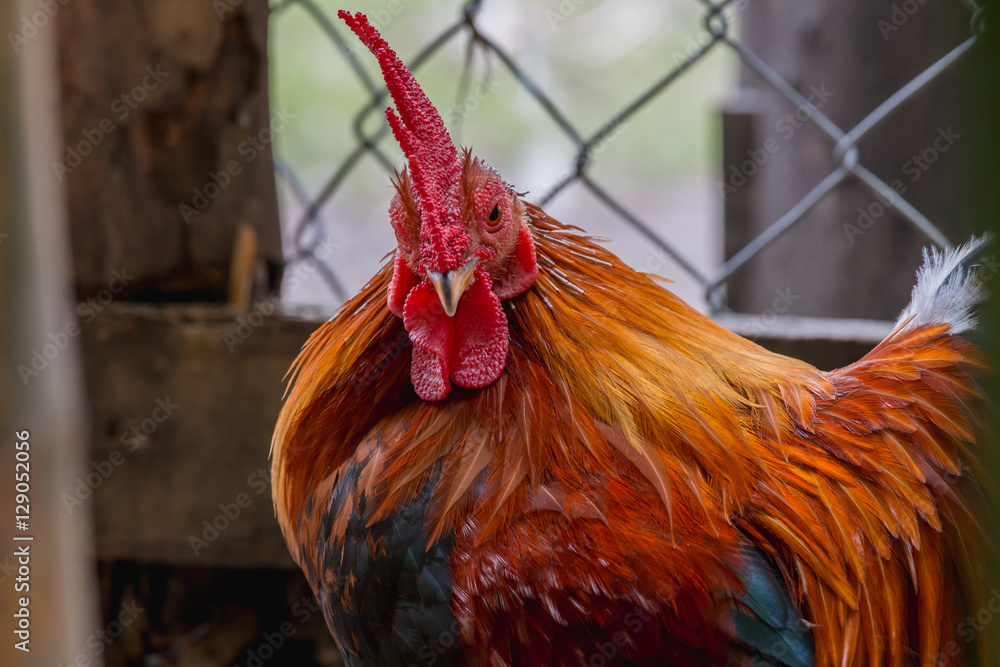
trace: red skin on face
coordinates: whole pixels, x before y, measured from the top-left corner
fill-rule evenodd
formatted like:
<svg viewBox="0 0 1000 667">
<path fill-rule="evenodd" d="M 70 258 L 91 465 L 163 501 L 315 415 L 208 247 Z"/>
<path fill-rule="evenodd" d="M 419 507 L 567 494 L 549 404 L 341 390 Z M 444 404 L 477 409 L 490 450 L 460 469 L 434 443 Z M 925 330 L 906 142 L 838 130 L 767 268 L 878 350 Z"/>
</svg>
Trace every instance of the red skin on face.
<svg viewBox="0 0 1000 667">
<path fill-rule="evenodd" d="M 391 311 L 402 318 L 413 345 L 411 379 L 418 396 L 429 401 L 445 399 L 453 383 L 466 388 L 484 388 L 497 380 L 504 370 L 509 344 L 508 323 L 500 301 L 512 298 L 528 290 L 538 275 L 533 239 L 521 215 L 523 206 L 495 171 L 467 154 L 460 157 L 438 113 L 405 66 L 363 14 L 338 13 L 378 59 L 388 88 L 398 110 L 386 109 L 389 124 L 409 163 L 408 173 L 401 175 L 390 213 L 399 244 L 387 301 Z M 474 258 L 478 258 L 474 279 L 463 292 L 454 315 L 448 317 L 426 272 L 447 273 L 465 265 Z"/>
</svg>

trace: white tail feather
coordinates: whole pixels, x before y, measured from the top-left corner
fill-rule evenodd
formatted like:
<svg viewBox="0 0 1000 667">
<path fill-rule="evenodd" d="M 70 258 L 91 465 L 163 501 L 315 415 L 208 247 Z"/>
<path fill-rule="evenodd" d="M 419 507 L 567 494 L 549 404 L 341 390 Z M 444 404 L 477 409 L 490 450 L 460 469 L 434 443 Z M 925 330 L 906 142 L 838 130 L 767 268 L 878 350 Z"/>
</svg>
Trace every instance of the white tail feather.
<svg viewBox="0 0 1000 667">
<path fill-rule="evenodd" d="M 973 266 L 968 266 L 969 260 L 992 239 L 988 236 L 972 238 L 960 247 L 942 251 L 935 248 L 925 248 L 923 252 L 924 263 L 917 273 L 917 282 L 912 291 L 910 304 L 903 310 L 897 321 L 897 327 L 915 328 L 920 326 L 945 323 L 950 325 L 951 333 L 960 333 L 973 327 L 976 322 L 971 310 L 984 296 L 983 282 Z"/>
</svg>

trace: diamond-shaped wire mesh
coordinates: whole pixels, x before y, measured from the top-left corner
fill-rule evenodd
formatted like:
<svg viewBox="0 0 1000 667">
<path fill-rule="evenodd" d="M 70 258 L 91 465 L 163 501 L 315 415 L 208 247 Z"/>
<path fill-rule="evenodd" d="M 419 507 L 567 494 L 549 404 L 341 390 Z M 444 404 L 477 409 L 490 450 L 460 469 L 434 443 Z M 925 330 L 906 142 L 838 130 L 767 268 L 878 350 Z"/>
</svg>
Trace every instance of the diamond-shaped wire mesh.
<svg viewBox="0 0 1000 667">
<path fill-rule="evenodd" d="M 874 194 L 890 190 L 890 186 L 859 162 L 858 143 L 919 91 L 945 73 L 972 48 L 982 31 L 983 8 L 971 0 L 962 0 L 971 12 L 971 36 L 891 95 L 852 128 L 840 128 L 734 35 L 732 21 L 737 0 L 696 0 L 704 9 L 702 19 L 704 35 L 682 57 L 665 64 L 661 75 L 641 93 L 623 103 L 595 132 L 583 133 L 526 66 L 483 31 L 479 23 L 484 0 L 471 0 L 462 5 L 458 18 L 444 27 L 406 64 L 415 71 L 452 41 L 468 39 L 467 60 L 478 50 L 505 68 L 525 93 L 535 100 L 574 148 L 567 160 L 568 168 L 543 194 L 528 199 L 544 206 L 576 183 L 584 188 L 617 215 L 661 255 L 671 259 L 698 284 L 713 312 L 726 309 L 722 289 L 731 275 L 782 234 L 797 224 L 820 200 L 847 179 L 855 179 Z M 789 102 L 807 113 L 811 122 L 833 141 L 834 169 L 783 215 L 712 272 L 701 269 L 648 222 L 635 214 L 592 174 L 592 167 L 599 157 L 597 149 L 637 113 L 693 71 L 713 51 L 721 47 L 729 50 Z M 272 7 L 272 21 L 279 21 L 292 6 L 303 9 L 336 47 L 365 92 L 352 125 L 354 145 L 316 192 L 310 192 L 296 173 L 295 167 L 276 154 L 276 171 L 302 210 L 295 218 L 282 220 L 291 242 L 286 251 L 292 276 L 296 265 L 306 262 L 315 267 L 337 302 L 351 296 L 327 259 L 327 231 L 323 225 L 322 211 L 345 186 L 348 177 L 366 156 L 371 156 L 390 176 L 399 167 L 379 142 L 388 134 L 388 125 L 380 118 L 389 98 L 381 81 L 373 78 L 359 60 L 368 54 L 347 29 L 314 0 L 281 0 Z M 935 244 L 946 248 L 950 241 L 932 221 L 900 195 L 890 202 L 899 215 Z M 467 80 L 458 85 L 468 87 Z"/>
</svg>

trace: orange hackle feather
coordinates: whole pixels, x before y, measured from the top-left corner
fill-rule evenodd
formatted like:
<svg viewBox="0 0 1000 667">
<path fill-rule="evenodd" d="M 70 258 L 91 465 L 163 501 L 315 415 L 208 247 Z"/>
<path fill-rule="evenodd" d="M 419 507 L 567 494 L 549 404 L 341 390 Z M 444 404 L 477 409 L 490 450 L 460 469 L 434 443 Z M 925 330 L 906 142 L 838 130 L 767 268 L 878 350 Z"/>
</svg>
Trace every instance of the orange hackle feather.
<svg viewBox="0 0 1000 667">
<path fill-rule="evenodd" d="M 427 512 L 428 542 L 454 532 L 453 586 L 463 643 L 482 648 L 481 660 L 510 661 L 503 646 L 534 641 L 557 652 L 559 636 L 574 618 L 609 624 L 631 610 L 652 614 L 669 607 L 677 636 L 707 645 L 718 622 L 718 591 L 741 592 L 730 563 L 746 535 L 775 562 L 813 629 L 816 666 L 935 664 L 940 652 L 966 645 L 956 638 L 963 584 L 975 577 L 972 538 L 961 532 L 976 530 L 956 485 L 972 464 L 966 448 L 975 436 L 962 402 L 977 394 L 968 374 L 979 358 L 944 325 L 901 328 L 852 366 L 829 372 L 762 349 L 694 311 L 647 275 L 633 270 L 595 243 L 528 204 L 525 213 L 536 245 L 539 273 L 534 288 L 506 303 L 511 341 L 505 371 L 495 383 L 481 390 L 455 389 L 445 402 L 419 401 L 409 382 L 410 346 L 401 321 L 386 308 L 391 262 L 310 338 L 291 371 L 291 385 L 273 440 L 273 482 L 278 517 L 292 553 L 308 573 L 316 541 L 343 535 L 347 509 L 326 535 L 312 504 L 325 500 L 351 460 L 367 463 L 353 493 L 366 495 L 369 523 L 377 522 L 414 498 L 433 475 L 435 480 Z M 540 626 L 519 603 L 528 590 L 556 623 Z M 540 655 L 538 664 L 574 661 L 570 656 Z M 559 549 L 569 543 L 587 551 Z"/>
</svg>

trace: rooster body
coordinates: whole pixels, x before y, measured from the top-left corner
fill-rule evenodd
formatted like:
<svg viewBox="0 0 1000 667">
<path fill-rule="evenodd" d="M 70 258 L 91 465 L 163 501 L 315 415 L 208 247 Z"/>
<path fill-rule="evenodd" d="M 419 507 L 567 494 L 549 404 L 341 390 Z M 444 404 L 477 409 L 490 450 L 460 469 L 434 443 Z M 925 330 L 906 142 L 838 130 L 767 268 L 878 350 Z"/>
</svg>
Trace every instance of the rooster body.
<svg viewBox="0 0 1000 667">
<path fill-rule="evenodd" d="M 522 200 L 506 183 L 496 195 L 495 171 L 466 154 L 432 164 L 413 158 L 431 138 L 405 132 L 416 93 L 398 94 L 386 74 L 403 119 L 389 117 L 412 166 L 400 176 L 390 213 L 401 245 L 394 259 L 312 336 L 297 361 L 273 443 L 274 499 L 285 538 L 323 607 L 327 621 L 349 665 L 864 665 L 961 664 L 956 624 L 966 615 L 961 589 L 977 568 L 969 535 L 971 519 L 958 490 L 968 470 L 973 431 L 962 403 L 976 394 L 968 373 L 977 355 L 960 337 L 980 288 L 962 267 L 977 245 L 929 256 L 910 306 L 885 342 L 852 366 L 830 372 L 767 351 L 720 327 L 589 239 Z M 470 228 L 464 241 L 427 231 L 428 175 L 446 172 L 459 190 L 457 224 L 505 225 L 500 243 Z M 344 16 L 388 69 L 402 67 L 362 16 Z"/>
</svg>

